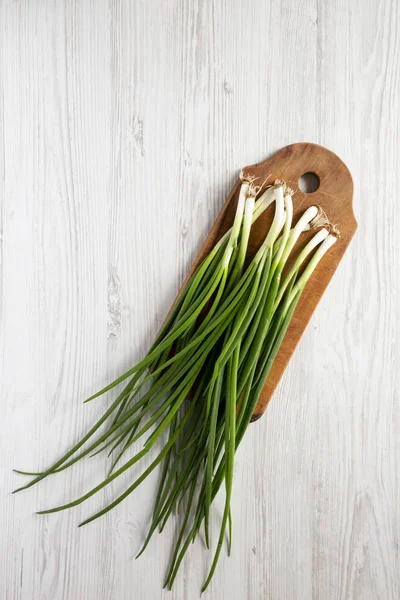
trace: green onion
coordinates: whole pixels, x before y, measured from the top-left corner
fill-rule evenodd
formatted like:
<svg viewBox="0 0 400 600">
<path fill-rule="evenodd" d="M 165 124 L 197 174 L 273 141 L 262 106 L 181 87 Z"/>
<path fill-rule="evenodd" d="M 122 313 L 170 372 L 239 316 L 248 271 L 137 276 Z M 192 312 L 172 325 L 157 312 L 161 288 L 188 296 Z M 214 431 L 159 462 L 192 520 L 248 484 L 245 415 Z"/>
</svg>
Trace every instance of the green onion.
<svg viewBox="0 0 400 600">
<path fill-rule="evenodd" d="M 66 469 L 86 456 L 106 451 L 112 459 L 109 475 L 101 482 L 81 496 L 58 507 L 42 510 L 39 514 L 58 512 L 81 504 L 137 464 L 168 434 L 166 440 L 156 456 L 142 474 L 134 478 L 128 488 L 100 511 L 83 521 L 80 526 L 94 521 L 124 500 L 161 464 L 161 475 L 148 534 L 138 556 L 144 551 L 156 530 L 162 531 L 175 509 L 182 518 L 165 585 L 171 587 L 190 543 L 194 541 L 204 520 L 206 546 L 211 548 L 210 521 L 212 504 L 219 489 L 225 486 L 225 500 L 218 539 L 210 569 L 202 590 L 206 589 L 214 575 L 226 534 L 229 555 L 232 541 L 231 502 L 235 453 L 246 431 L 299 299 L 319 262 L 337 239 L 338 233 L 321 209 L 309 207 L 293 226 L 293 192 L 279 179 L 256 199 L 261 189 L 254 185 L 254 179 L 243 174 L 233 225 L 219 241 L 190 278 L 145 357 L 125 373 L 86 400 L 90 402 L 128 379 L 126 386 L 89 431 L 60 458 L 41 472 L 16 471 L 34 478 L 16 491 L 28 488 L 50 475 Z M 252 225 L 271 204 L 274 204 L 274 218 L 259 249 L 245 269 L 245 264 Z M 311 229 L 319 230 L 293 258 L 296 244 L 303 232 Z M 142 449 L 117 467 L 124 458 L 129 448 L 139 439 L 145 439 Z M 108 428 L 100 435 L 99 428 L 106 423 Z M 290 256 L 292 267 L 286 268 Z"/>
</svg>

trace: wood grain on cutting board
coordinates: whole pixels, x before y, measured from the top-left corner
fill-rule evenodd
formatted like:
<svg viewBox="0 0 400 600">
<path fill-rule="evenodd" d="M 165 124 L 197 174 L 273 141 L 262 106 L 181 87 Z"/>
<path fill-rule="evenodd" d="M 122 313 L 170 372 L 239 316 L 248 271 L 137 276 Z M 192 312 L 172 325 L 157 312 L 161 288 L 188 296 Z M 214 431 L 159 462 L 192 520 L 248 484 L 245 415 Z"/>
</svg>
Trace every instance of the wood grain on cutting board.
<svg viewBox="0 0 400 600">
<path fill-rule="evenodd" d="M 323 208 L 330 221 L 340 230 L 340 238 L 324 257 L 311 277 L 300 299 L 285 337 L 273 364 L 253 415 L 253 421 L 261 417 L 324 291 L 328 285 L 357 227 L 352 205 L 353 195 L 353 182 L 349 170 L 339 157 L 327 149 L 318 145 L 309 143 L 295 143 L 280 150 L 267 159 L 252 166 L 245 167 L 242 171 L 257 178 L 255 183 L 272 182 L 278 179 L 284 180 L 295 192 L 293 199 L 293 220 L 294 224 L 308 207 L 313 205 Z M 236 209 L 240 185 L 239 180 L 231 192 L 216 220 L 183 284 L 182 289 L 199 264 L 207 255 L 217 242 L 232 225 Z M 248 260 L 252 258 L 264 240 L 274 214 L 275 207 L 273 203 L 252 226 L 247 256 Z M 306 173 L 313 173 L 319 178 L 319 188 L 313 193 L 304 193 L 298 189 L 300 178 Z M 286 265 L 289 269 L 299 251 L 311 238 L 314 232 L 310 231 L 301 235 Z"/>
</svg>

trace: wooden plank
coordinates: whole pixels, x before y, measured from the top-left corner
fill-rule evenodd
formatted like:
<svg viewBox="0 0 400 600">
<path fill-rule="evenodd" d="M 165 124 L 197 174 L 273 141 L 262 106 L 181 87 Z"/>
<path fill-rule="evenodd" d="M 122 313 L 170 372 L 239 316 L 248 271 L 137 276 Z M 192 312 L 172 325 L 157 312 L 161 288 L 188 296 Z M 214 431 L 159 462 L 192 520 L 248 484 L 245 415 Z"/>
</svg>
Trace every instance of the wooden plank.
<svg viewBox="0 0 400 600">
<path fill-rule="evenodd" d="M 338 156 L 322 146 L 309 143 L 297 143 L 285 147 L 266 160 L 255 165 L 244 168 L 244 172 L 254 176 L 257 182 L 273 182 L 277 179 L 282 179 L 296 191 L 293 197 L 294 211 L 294 223 L 307 208 L 313 205 L 320 207 L 325 211 L 331 223 L 336 224 L 340 232 L 340 239 L 324 257 L 311 278 L 296 308 L 294 315 L 261 394 L 253 416 L 253 422 L 261 417 L 316 307 L 329 283 L 357 228 L 352 206 L 353 194 L 353 181 L 348 169 Z M 186 278 L 181 291 L 198 266 L 233 223 L 240 186 L 239 180 L 235 185 L 220 212 Z M 259 219 L 253 224 L 249 244 L 247 259 L 251 260 L 263 241 L 274 214 L 274 205 L 271 205 Z M 319 188 L 312 193 L 304 193 L 299 188 L 299 179 L 306 173 L 313 173 L 319 181 Z M 293 259 L 313 236 L 310 231 L 300 237 L 287 264 L 290 269 Z"/>
<path fill-rule="evenodd" d="M 13 600 L 195 600 L 211 559 L 200 540 L 190 548 L 172 592 L 161 589 L 176 531 L 172 522 L 137 562 L 133 558 L 144 540 L 157 477 L 95 524 L 78 530 L 77 523 L 117 495 L 128 480 L 115 484 L 75 510 L 41 518 L 32 512 L 66 501 L 100 481 L 108 469 L 103 456 L 95 457 L 19 496 L 8 493 L 20 482 L 12 467 L 44 468 L 94 422 L 111 400 L 105 397 L 83 408 L 81 400 L 127 368 L 147 350 L 241 168 L 297 140 L 307 140 L 329 147 L 348 164 L 355 182 L 354 205 L 360 226 L 287 367 L 266 414 L 250 428 L 236 456 L 233 507 L 234 536 L 231 558 L 224 555 L 204 600 L 397 600 L 400 596 L 400 473 L 397 458 L 400 454 L 400 255 L 398 181 L 400 120 L 398 0 L 298 0 L 218 0 L 100 0 L 28 1 L 2 0 L 0 4 L 0 443 L 0 596 Z M 213 511 L 213 544 L 219 527 L 222 496 Z"/>
</svg>

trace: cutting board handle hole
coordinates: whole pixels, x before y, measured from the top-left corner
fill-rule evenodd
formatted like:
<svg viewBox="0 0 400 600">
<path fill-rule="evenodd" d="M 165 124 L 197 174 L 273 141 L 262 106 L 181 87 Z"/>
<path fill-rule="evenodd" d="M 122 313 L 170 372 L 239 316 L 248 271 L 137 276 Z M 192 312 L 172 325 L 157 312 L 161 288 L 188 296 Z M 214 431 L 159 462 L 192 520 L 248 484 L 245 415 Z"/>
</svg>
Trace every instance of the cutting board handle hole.
<svg viewBox="0 0 400 600">
<path fill-rule="evenodd" d="M 310 194 L 318 190 L 320 186 L 320 180 L 317 174 L 313 172 L 306 172 L 299 178 L 298 183 L 300 190 L 304 193 Z"/>
</svg>

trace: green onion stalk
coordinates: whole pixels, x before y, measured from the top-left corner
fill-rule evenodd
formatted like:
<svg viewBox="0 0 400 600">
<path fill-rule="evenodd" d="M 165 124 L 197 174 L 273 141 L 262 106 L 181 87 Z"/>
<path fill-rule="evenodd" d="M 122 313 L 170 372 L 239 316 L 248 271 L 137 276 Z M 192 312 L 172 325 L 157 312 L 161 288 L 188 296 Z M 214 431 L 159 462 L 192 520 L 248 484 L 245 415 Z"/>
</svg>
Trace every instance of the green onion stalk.
<svg viewBox="0 0 400 600">
<path fill-rule="evenodd" d="M 158 450 L 152 462 L 128 487 L 125 491 L 102 509 L 82 522 L 80 526 L 95 520 L 122 502 L 160 465 L 161 473 L 148 534 L 138 556 L 144 551 L 156 530 L 162 531 L 174 511 L 181 515 L 179 532 L 164 585 L 172 586 L 186 551 L 204 523 L 206 546 L 211 548 L 210 521 L 212 503 L 222 485 L 225 489 L 225 502 L 214 556 L 202 590 L 206 589 L 214 575 L 226 534 L 228 538 L 228 555 L 232 544 L 232 526 L 231 503 L 235 453 L 246 431 L 262 390 L 302 293 L 320 261 L 339 236 L 321 209 L 311 206 L 293 223 L 293 191 L 282 181 L 278 180 L 262 192 L 252 178 L 241 173 L 241 184 L 233 224 L 202 262 L 188 281 L 145 357 L 125 373 L 86 400 L 91 401 L 127 381 L 124 388 L 87 433 L 60 458 L 41 472 L 16 471 L 33 478 L 15 491 L 27 489 L 50 475 L 64 470 L 83 458 L 105 451 L 112 457 L 111 468 L 106 478 L 79 498 L 38 513 L 49 514 L 77 506 L 107 486 L 146 456 L 156 446 Z M 245 266 L 252 224 L 274 203 L 274 217 L 262 243 L 252 260 Z M 317 231 L 299 253 L 296 245 L 303 232 L 313 229 Z M 145 441 L 141 449 L 118 466 L 130 447 L 144 436 Z M 103 433 L 98 432 L 105 423 L 107 427 Z M 289 256 L 292 266 L 287 268 Z"/>
</svg>

